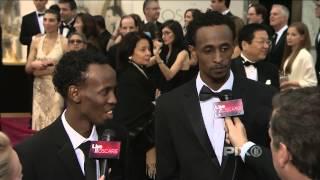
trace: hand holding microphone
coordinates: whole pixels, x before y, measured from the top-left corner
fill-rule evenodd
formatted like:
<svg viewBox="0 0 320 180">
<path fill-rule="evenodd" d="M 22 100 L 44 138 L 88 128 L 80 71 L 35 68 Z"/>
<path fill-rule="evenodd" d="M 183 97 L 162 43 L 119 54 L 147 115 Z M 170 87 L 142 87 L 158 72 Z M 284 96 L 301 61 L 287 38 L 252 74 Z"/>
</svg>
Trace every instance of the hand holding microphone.
<svg viewBox="0 0 320 180">
<path fill-rule="evenodd" d="M 241 148 L 247 141 L 248 143 L 248 141 L 245 128 L 240 119 L 238 118 L 240 117 L 233 117 L 233 119 L 232 121 L 231 117 L 226 117 L 225 120 L 226 141 L 229 145 L 231 143 L 233 147 Z"/>
</svg>

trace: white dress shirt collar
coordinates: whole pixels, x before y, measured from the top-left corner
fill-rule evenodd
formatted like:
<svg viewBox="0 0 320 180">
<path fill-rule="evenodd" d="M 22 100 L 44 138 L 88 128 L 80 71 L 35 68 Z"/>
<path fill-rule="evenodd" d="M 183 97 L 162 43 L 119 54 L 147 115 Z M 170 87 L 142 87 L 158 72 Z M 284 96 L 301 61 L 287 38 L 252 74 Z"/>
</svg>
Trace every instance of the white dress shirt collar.
<svg viewBox="0 0 320 180">
<path fill-rule="evenodd" d="M 288 27 L 286 24 L 285 26 L 283 26 L 280 30 L 276 32 L 277 34 L 276 45 L 284 32 L 285 31 L 289 28 Z"/>
<path fill-rule="evenodd" d="M 65 129 L 69 137 L 71 142 L 74 149 L 76 149 L 83 143 L 87 141 L 97 141 L 98 139 L 98 135 L 96 130 L 96 126 L 94 125 L 91 132 L 90 136 L 87 138 L 83 137 L 82 135 L 77 132 L 70 126 L 65 117 L 65 115 L 66 109 L 61 116 L 62 122 Z"/>
<path fill-rule="evenodd" d="M 247 78 L 250 79 L 255 80 L 253 81 L 258 81 L 258 71 L 256 67 L 252 65 L 248 66 L 244 66 L 245 71 L 246 75 Z M 250 61 L 242 52 L 240 56 L 245 60 L 243 61 L 247 61 L 251 63 L 255 63 L 257 62 Z"/>
<path fill-rule="evenodd" d="M 232 89 L 234 78 L 233 72 L 230 69 L 230 73 L 229 77 L 225 83 L 217 90 L 216 91 L 212 89 L 202 80 L 200 76 L 200 71 L 198 74 L 196 79 L 196 83 L 197 93 L 199 94 L 202 87 L 204 85 L 211 89 L 214 92 L 221 92 L 223 90 L 228 89 L 232 90 Z"/>
</svg>

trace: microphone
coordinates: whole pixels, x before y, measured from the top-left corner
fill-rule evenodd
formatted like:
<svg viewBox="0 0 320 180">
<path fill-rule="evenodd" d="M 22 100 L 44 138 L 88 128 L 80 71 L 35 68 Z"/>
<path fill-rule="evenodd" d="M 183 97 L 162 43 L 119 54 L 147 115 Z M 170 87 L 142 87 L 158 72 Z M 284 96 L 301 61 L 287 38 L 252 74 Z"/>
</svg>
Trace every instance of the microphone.
<svg viewBox="0 0 320 180">
<path fill-rule="evenodd" d="M 232 95 L 232 91 L 228 89 L 224 90 L 223 90 L 218 94 L 220 94 L 219 97 L 221 100 L 222 101 L 214 103 L 214 113 L 215 117 L 219 118 L 232 117 L 242 115 L 244 114 L 243 105 L 242 99 L 234 99 Z"/>
<path fill-rule="evenodd" d="M 109 169 L 108 165 L 108 161 L 107 158 L 105 158 L 101 160 L 100 167 L 101 165 L 100 170 L 100 176 L 105 175 L 105 180 L 108 180 L 109 178 L 108 173 L 109 173 L 108 169 Z M 110 129 L 106 129 L 106 131 L 105 129 L 102 135 L 102 138 L 100 138 L 104 141 L 110 142 L 111 140 L 115 135 L 114 131 Z"/>
<path fill-rule="evenodd" d="M 105 180 L 109 180 L 108 173 L 108 168 L 109 170 L 108 163 L 108 159 L 119 159 L 121 142 L 119 141 L 113 141 L 111 140 L 115 137 L 115 133 L 114 131 L 110 129 L 106 129 L 103 133 L 100 141 L 92 141 L 89 156 L 90 158 L 99 159 L 100 161 L 100 176 L 105 175 Z"/>
</svg>

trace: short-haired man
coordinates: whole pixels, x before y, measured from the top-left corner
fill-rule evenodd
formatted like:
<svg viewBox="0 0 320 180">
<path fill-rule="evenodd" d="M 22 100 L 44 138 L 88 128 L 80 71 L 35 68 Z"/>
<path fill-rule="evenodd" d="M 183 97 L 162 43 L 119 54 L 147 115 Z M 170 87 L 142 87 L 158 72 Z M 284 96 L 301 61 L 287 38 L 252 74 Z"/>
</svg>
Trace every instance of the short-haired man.
<svg viewBox="0 0 320 180">
<path fill-rule="evenodd" d="M 265 24 L 268 17 L 267 18 L 268 14 L 267 9 L 262 5 L 257 3 L 253 3 L 248 9 L 247 16 L 247 20 L 248 24 L 256 23 L 261 24 Z"/>
<path fill-rule="evenodd" d="M 258 81 L 267 85 L 271 85 L 278 89 L 279 89 L 279 79 L 278 68 L 270 62 L 264 61 L 267 55 L 270 45 L 271 47 L 271 42 L 268 34 L 267 29 L 264 25 L 260 24 L 248 24 L 241 29 L 238 36 L 238 41 L 241 52 L 240 56 L 232 60 L 232 64 L 231 67 L 234 73 L 241 76 L 246 77 L 253 80 Z"/>
<path fill-rule="evenodd" d="M 60 9 L 61 19 L 61 23 L 59 29 L 60 35 L 61 33 L 64 37 L 68 37 L 71 33 L 75 31 L 74 27 L 73 26 L 75 22 L 75 18 L 77 9 L 77 5 L 75 1 L 76 0 L 59 0 L 58 3 L 58 5 Z"/>
<path fill-rule="evenodd" d="M 69 179 L 83 180 L 88 179 L 89 174 L 92 179 L 96 179 L 99 165 L 98 161 L 94 160 L 91 165 L 92 171 L 87 171 L 88 154 L 82 147 L 90 141 L 96 141 L 103 134 L 105 121 L 112 118 L 112 111 L 117 101 L 115 96 L 116 74 L 114 70 L 108 65 L 105 57 L 90 51 L 85 50 L 73 51 L 64 54 L 62 58 L 57 65 L 53 78 L 53 82 L 57 90 L 63 97 L 66 103 L 66 109 L 58 119 L 50 125 L 15 147 L 23 167 L 23 180 L 71 180 Z"/>
<path fill-rule="evenodd" d="M 150 23 L 154 23 L 155 25 L 155 34 L 158 34 L 159 37 L 161 37 L 161 25 L 163 24 L 158 21 L 160 14 L 160 8 L 159 1 L 157 0 L 145 0 L 143 4 L 143 13 L 144 13 L 146 20 L 145 18 L 144 24 Z"/>
<path fill-rule="evenodd" d="M 320 124 L 320 89 L 316 87 L 312 87 L 286 91 L 276 96 L 273 100 L 273 105 L 274 109 L 270 123 L 269 133 L 271 138 L 270 146 L 272 151 L 273 163 L 276 170 L 281 179 L 286 180 L 293 180 L 297 179 L 301 180 L 318 179 L 320 178 L 320 130 L 319 132 Z"/>
<path fill-rule="evenodd" d="M 30 47 L 32 39 L 32 36 L 43 33 L 45 33 L 44 30 L 43 21 L 44 13 L 46 9 L 46 5 L 48 1 L 49 0 L 33 0 L 33 2 L 36 8 L 36 11 L 34 11 L 22 17 L 21 29 L 20 36 L 20 41 L 23 45 L 27 45 L 27 52 L 29 52 Z"/>
<path fill-rule="evenodd" d="M 222 100 L 221 95 L 222 91 L 232 91 L 233 98 L 237 99 L 241 98 L 244 103 L 244 114 L 241 118 L 248 132 L 249 139 L 256 140 L 261 146 L 268 146 L 269 142 L 267 136 L 267 132 L 271 110 L 271 98 L 275 92 L 274 88 L 262 84 L 248 79 L 235 76 L 230 69 L 231 62 L 231 58 L 234 48 L 235 28 L 231 19 L 218 13 L 208 11 L 190 24 L 191 28 L 191 36 L 193 40 L 195 54 L 199 63 L 199 73 L 197 77 L 180 87 L 166 94 L 161 95 L 156 104 L 155 123 L 155 136 L 157 159 L 157 176 L 158 180 L 190 179 L 205 180 L 211 179 L 226 180 L 238 179 L 239 180 L 263 179 L 269 176 L 265 174 L 261 175 L 255 174 L 243 159 L 234 155 L 225 151 L 230 148 L 225 143 L 224 118 L 215 116 L 214 105 Z"/>
<path fill-rule="evenodd" d="M 272 158 L 270 156 L 265 161 L 272 159 L 275 169 L 281 179 L 286 180 L 304 180 L 319 179 L 320 177 L 319 169 L 320 165 L 320 145 L 320 134 L 319 130 L 320 126 L 320 89 L 317 87 L 307 87 L 309 88 L 291 89 L 277 94 L 273 99 L 273 111 L 270 123 L 269 134 L 271 138 L 270 147 L 271 145 Z M 226 129 L 228 129 L 228 137 L 231 143 L 235 146 L 240 146 L 248 141 L 246 137 L 246 133 L 243 125 L 239 119 L 235 118 L 233 123 L 231 119 L 226 119 Z M 249 158 L 245 160 L 257 165 L 255 169 L 257 172 L 266 171 L 261 164 L 260 158 Z M 259 150 L 260 154 L 270 154 L 270 150 L 266 150 L 265 148 L 259 146 L 255 146 L 256 150 Z"/>
<path fill-rule="evenodd" d="M 273 29 L 275 33 L 272 37 L 272 46 L 270 51 L 268 55 L 268 61 L 274 64 L 279 68 L 280 67 L 283 56 L 284 48 L 286 41 L 286 36 L 288 27 L 289 11 L 287 7 L 283 5 L 278 4 L 274 4 L 272 7 L 270 14 L 270 25 Z"/>
<path fill-rule="evenodd" d="M 316 73 L 318 80 L 318 86 L 320 83 L 320 28 L 316 36 L 315 41 L 316 52 L 317 58 L 315 67 L 316 69 Z M 314 0 L 315 6 L 315 14 L 317 18 L 320 18 L 320 0 Z"/>
</svg>

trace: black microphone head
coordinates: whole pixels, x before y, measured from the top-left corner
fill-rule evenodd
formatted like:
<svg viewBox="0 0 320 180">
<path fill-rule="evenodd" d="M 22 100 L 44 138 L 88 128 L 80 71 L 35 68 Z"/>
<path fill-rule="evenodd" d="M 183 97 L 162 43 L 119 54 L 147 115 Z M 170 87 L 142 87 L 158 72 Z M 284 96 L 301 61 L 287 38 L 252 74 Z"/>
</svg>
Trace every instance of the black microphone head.
<svg viewBox="0 0 320 180">
<path fill-rule="evenodd" d="M 232 100 L 233 99 L 232 92 L 230 89 L 226 89 L 224 90 L 223 90 L 220 92 L 221 100 L 224 101 Z"/>
<path fill-rule="evenodd" d="M 115 136 L 115 132 L 113 130 L 109 129 L 105 129 L 101 137 L 102 140 L 107 141 L 111 141 L 111 139 Z"/>
</svg>

